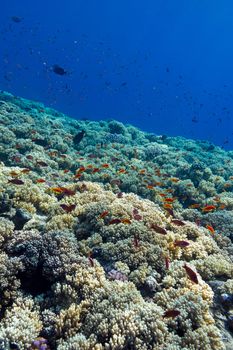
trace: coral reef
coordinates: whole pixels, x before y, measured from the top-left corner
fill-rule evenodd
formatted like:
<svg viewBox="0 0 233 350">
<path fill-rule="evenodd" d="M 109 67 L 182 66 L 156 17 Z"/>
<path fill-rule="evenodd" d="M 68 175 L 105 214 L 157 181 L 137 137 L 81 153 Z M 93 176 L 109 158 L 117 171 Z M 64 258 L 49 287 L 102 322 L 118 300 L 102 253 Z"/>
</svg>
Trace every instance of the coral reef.
<svg viewBox="0 0 233 350">
<path fill-rule="evenodd" d="M 1 129 L 4 135 L 0 140 L 0 280 L 0 346 L 5 349 L 112 350 L 225 350 L 232 349 L 233 290 L 232 237 L 233 221 L 232 217 L 233 154 L 205 142 L 147 134 L 133 127 L 114 121 L 102 121 L 98 122 L 75 120 L 41 105 L 0 92 L 0 113 Z M 83 130 L 82 137 L 74 139 Z"/>
</svg>

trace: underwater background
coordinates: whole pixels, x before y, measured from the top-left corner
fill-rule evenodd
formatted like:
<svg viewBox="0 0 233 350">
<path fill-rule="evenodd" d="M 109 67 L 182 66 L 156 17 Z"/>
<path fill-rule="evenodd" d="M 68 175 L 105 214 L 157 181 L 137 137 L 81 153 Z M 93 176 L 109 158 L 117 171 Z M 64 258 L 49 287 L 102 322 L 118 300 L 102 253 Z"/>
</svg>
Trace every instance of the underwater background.
<svg viewBox="0 0 233 350">
<path fill-rule="evenodd" d="M 230 0 L 217 1 L 151 0 L 142 1 L 138 0 L 100 1 L 87 0 L 49 1 L 10 0 L 2 2 L 0 17 L 1 64 L 0 71 L 0 85 L 2 89 L 23 97 L 40 101 L 76 118 L 101 119 L 113 119 L 134 124 L 146 131 L 173 136 L 182 136 L 210 141 L 227 149 L 232 149 L 232 127 L 233 55 L 232 40 L 233 24 L 232 20 L 233 5 Z M 59 75 L 52 70 L 53 65 L 60 65 L 67 74 Z"/>
<path fill-rule="evenodd" d="M 0 350 L 233 350 L 233 182 L 232 117 L 232 3 L 225 1 L 71 1 L 23 1 L 2 2 L 0 14 L 0 43 L 1 47 L 0 86 Z"/>
</svg>

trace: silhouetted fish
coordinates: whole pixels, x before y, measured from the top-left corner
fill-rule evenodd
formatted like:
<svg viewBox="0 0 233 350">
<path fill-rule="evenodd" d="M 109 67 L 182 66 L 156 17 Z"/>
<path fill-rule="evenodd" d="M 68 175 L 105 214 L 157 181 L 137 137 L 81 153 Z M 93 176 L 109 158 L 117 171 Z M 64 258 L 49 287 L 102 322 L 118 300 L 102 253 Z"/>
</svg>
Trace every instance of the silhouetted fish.
<svg viewBox="0 0 233 350">
<path fill-rule="evenodd" d="M 83 138 L 85 134 L 85 132 L 83 129 L 82 131 L 75 135 L 73 139 L 73 141 L 76 145 L 80 143 Z"/>
<path fill-rule="evenodd" d="M 67 70 L 66 72 L 65 69 L 60 66 L 56 64 L 52 66 L 52 71 L 56 74 L 61 75 L 65 75 L 67 74 Z"/>
<path fill-rule="evenodd" d="M 22 18 L 17 16 L 12 16 L 11 19 L 13 22 L 18 23 L 22 21 Z"/>
</svg>

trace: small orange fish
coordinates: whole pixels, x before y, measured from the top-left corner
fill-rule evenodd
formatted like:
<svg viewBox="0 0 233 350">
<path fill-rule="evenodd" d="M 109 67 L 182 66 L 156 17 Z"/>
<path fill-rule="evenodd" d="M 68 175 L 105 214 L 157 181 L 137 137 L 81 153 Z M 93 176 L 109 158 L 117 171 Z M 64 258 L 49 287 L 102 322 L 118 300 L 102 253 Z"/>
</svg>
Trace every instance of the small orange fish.
<svg viewBox="0 0 233 350">
<path fill-rule="evenodd" d="M 207 224 L 206 227 L 211 233 L 215 233 L 215 232 L 214 228 L 210 225 Z"/>
<path fill-rule="evenodd" d="M 118 173 L 126 173 L 126 170 L 123 168 L 122 168 L 118 170 Z"/>
<path fill-rule="evenodd" d="M 41 178 L 38 179 L 36 179 L 36 183 L 45 183 L 47 181 Z"/>
<path fill-rule="evenodd" d="M 175 183 L 179 182 L 181 180 L 178 178 L 170 178 L 169 180 Z"/>
<path fill-rule="evenodd" d="M 102 163 L 102 168 L 109 168 L 109 164 L 108 163 L 104 163 L 103 165 Z"/>
<path fill-rule="evenodd" d="M 11 175 L 12 177 L 16 177 L 19 176 L 19 173 L 15 171 L 12 171 L 8 174 Z"/>
<path fill-rule="evenodd" d="M 82 173 L 79 173 L 74 175 L 74 179 L 82 177 Z"/>
<path fill-rule="evenodd" d="M 167 195 L 163 193 L 159 193 L 159 196 L 164 197 Z"/>
<path fill-rule="evenodd" d="M 166 209 L 172 209 L 173 208 L 172 204 L 166 203 L 164 203 L 163 207 Z"/>
<path fill-rule="evenodd" d="M 92 171 L 92 173 L 95 173 L 100 171 L 100 168 L 94 168 Z"/>
<path fill-rule="evenodd" d="M 56 194 L 62 194 L 63 193 L 63 189 L 60 187 L 53 187 L 49 189 L 51 190 L 49 191 L 51 191 Z"/>
<path fill-rule="evenodd" d="M 229 183 L 225 183 L 224 186 L 224 188 L 228 188 L 232 186 L 233 185 Z"/>
<path fill-rule="evenodd" d="M 131 224 L 131 223 L 130 219 L 126 218 L 122 218 L 124 219 L 121 219 L 121 222 L 125 224 Z"/>
<path fill-rule="evenodd" d="M 152 185 L 147 185 L 147 187 L 146 185 L 147 189 L 153 190 L 154 188 L 154 186 Z"/>
<path fill-rule="evenodd" d="M 67 169 L 63 169 L 65 170 L 62 172 L 67 173 L 71 170 Z"/>
<path fill-rule="evenodd" d="M 102 212 L 99 216 L 99 218 L 103 218 L 109 214 L 109 211 L 106 210 Z"/>
<path fill-rule="evenodd" d="M 26 174 L 30 172 L 32 170 L 28 168 L 25 168 L 21 170 L 21 173 Z"/>
<path fill-rule="evenodd" d="M 83 166 L 80 166 L 82 167 L 78 167 L 80 168 L 76 170 L 76 173 L 81 173 L 85 171 L 87 169 Z"/>
<path fill-rule="evenodd" d="M 177 199 L 175 198 L 165 198 L 165 200 L 164 198 L 165 202 L 172 203 Z"/>
<path fill-rule="evenodd" d="M 165 185 L 161 182 L 154 182 L 155 187 L 156 186 L 163 187 Z"/>
<path fill-rule="evenodd" d="M 188 276 L 191 281 L 197 284 L 198 284 L 198 278 L 196 272 L 194 271 L 189 267 L 185 264 L 183 267 L 184 267 Z"/>
<path fill-rule="evenodd" d="M 201 211 L 206 212 L 210 212 L 215 210 L 216 208 L 216 206 L 214 205 L 207 205 L 201 209 L 203 210 Z"/>
<path fill-rule="evenodd" d="M 139 174 L 145 174 L 146 170 L 147 169 L 143 169 L 139 171 Z"/>
<path fill-rule="evenodd" d="M 179 310 L 171 309 L 169 310 L 167 310 L 163 315 L 163 317 L 168 318 L 174 318 L 180 315 L 180 311 Z"/>
<path fill-rule="evenodd" d="M 221 204 L 219 207 L 219 209 L 223 210 L 224 208 L 225 210 L 226 206 L 225 204 Z"/>
<path fill-rule="evenodd" d="M 189 205 L 189 208 L 192 209 L 198 209 L 200 206 L 200 204 L 196 203 Z"/>
<path fill-rule="evenodd" d="M 85 167 L 88 169 L 92 169 L 94 167 L 92 166 L 94 165 L 90 164 Z"/>
</svg>

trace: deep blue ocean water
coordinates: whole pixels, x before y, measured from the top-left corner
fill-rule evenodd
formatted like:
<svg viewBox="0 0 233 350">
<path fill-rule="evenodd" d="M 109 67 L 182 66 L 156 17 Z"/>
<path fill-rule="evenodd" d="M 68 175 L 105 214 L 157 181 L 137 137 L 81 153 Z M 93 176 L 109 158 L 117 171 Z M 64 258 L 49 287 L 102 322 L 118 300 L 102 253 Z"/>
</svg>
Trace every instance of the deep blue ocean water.
<svg viewBox="0 0 233 350">
<path fill-rule="evenodd" d="M 233 43 L 233 2 L 229 0 L 100 0 L 35 1 L 23 0 L 1 0 L 0 23 L 0 53 L 1 57 L 0 76 L 0 89 L 8 91 L 16 95 L 42 102 L 76 118 L 101 119 L 116 119 L 125 123 L 130 123 L 152 133 L 208 140 L 227 149 L 233 149 Z M 51 68 L 56 64 L 63 68 L 67 74 L 58 75 Z"/>
</svg>

